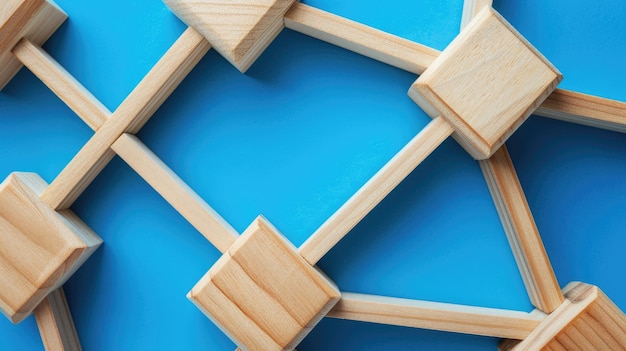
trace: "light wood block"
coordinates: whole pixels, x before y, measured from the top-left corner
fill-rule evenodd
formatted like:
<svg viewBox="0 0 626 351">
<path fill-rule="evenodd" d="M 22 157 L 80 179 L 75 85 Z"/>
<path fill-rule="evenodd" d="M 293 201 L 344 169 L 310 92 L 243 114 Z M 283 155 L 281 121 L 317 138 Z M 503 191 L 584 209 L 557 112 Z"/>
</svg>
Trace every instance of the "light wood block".
<svg viewBox="0 0 626 351">
<path fill-rule="evenodd" d="M 548 96 L 562 79 L 561 73 L 535 49 L 504 19 L 490 8 L 484 8 L 416 81 L 409 90 L 409 96 L 433 117 L 440 115 L 453 125 L 456 131 L 455 138 L 475 159 L 485 159 L 492 155 L 505 141 Z"/>
<path fill-rule="evenodd" d="M 0 286 L 0 310 L 14 323 L 18 323 L 28 316 L 48 294 L 61 286 L 82 264 L 103 241 L 71 211 L 55 212 L 38 197 L 48 185 L 38 175 L 30 173 L 12 173 L 0 186 L 0 275 L 2 279 Z"/>
<path fill-rule="evenodd" d="M 194 0 L 164 0 L 168 7 L 184 22 L 204 35 L 214 48 L 242 72 L 246 71 L 262 53 L 284 27 L 284 21 L 283 16 L 295 0 L 206 0 L 202 1 Z"/>
<path fill-rule="evenodd" d="M 66 20 L 67 16 L 52 0 L 2 0 L 0 3 L 0 91 L 9 82 L 20 69 L 22 65 L 11 53 L 12 48 L 23 38 L 25 38 L 39 45 L 43 44 L 61 25 Z"/>
<path fill-rule="evenodd" d="M 285 238 L 264 218 L 259 217 L 246 230 L 191 291 L 188 297 L 243 350 L 292 350 L 339 300 L 340 294 L 334 283 L 306 262 L 297 252 L 295 247 Z"/>
<path fill-rule="evenodd" d="M 504 351 L 541 350 L 579 350 L 588 351 L 593 350 L 604 351 L 608 350 L 617 351 L 626 350 L 626 316 L 601 290 L 594 286 L 577 282 L 569 284 L 563 291 L 566 298 L 565 302 L 547 317 L 542 322 L 530 335 L 520 342 L 516 341 L 505 341 L 501 343 L 500 350 Z"/>
<path fill-rule="evenodd" d="M 63 289 L 59 288 L 48 295 L 34 311 L 36 320 L 41 336 L 46 351 L 55 351 L 59 350 L 68 351 L 81 351 L 82 349 L 65 296 Z"/>
<path fill-rule="evenodd" d="M 531 313 L 461 305 L 378 296 L 343 292 L 340 302 L 328 313 L 328 317 L 410 327 L 506 338 L 524 339 L 536 328 L 545 317 L 543 313 Z"/>
</svg>

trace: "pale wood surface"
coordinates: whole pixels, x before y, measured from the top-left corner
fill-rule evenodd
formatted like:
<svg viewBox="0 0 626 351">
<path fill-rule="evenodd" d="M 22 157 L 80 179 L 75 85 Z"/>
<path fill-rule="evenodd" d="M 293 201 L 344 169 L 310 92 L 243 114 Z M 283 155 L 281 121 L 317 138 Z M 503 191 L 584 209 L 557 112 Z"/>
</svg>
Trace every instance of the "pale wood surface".
<svg viewBox="0 0 626 351">
<path fill-rule="evenodd" d="M 234 242 L 238 236 L 237 232 L 212 208 L 185 183 L 165 164 L 135 136 L 123 133 L 112 146 L 113 150 L 127 163 L 149 184 L 221 252 L 225 252 Z"/>
<path fill-rule="evenodd" d="M 409 94 L 427 113 L 440 115 L 448 120 L 454 127 L 460 143 L 475 159 L 487 159 L 512 134 L 555 88 L 562 78 L 561 74 L 511 26 L 498 14 L 490 8 L 484 8 L 419 78 L 411 87 Z"/>
<path fill-rule="evenodd" d="M 65 296 L 62 288 L 59 288 L 48 295 L 34 311 L 36 320 L 43 342 L 46 351 L 81 351 L 82 349 Z"/>
<path fill-rule="evenodd" d="M 431 48 L 387 33 L 376 29 L 315 8 L 301 3 L 295 3 L 285 16 L 285 24 L 288 28 L 377 60 L 413 73 L 420 74 L 433 62 L 440 52 Z"/>
<path fill-rule="evenodd" d="M 22 38 L 26 38 L 40 45 L 44 43 L 61 25 L 66 20 L 67 16 L 54 2 L 42 0 L 2 0 L 0 3 L 0 90 L 2 90 L 6 85 L 22 67 L 21 63 L 11 54 L 11 50 Z"/>
<path fill-rule="evenodd" d="M 259 216 L 215 264 L 192 290 L 188 297 L 242 349 L 259 350 L 292 350 L 339 300 L 340 294 L 334 283 L 307 263 L 297 252 L 295 247 L 266 220 Z"/>
<path fill-rule="evenodd" d="M 535 112 L 536 115 L 547 117 L 584 125 L 626 133 L 626 103 L 561 89 L 556 89 L 541 105 Z"/>
<path fill-rule="evenodd" d="M 492 0 L 465 0 L 463 4 L 463 9 L 461 23 L 461 29 L 465 28 L 469 23 L 483 8 L 492 6 Z"/>
<path fill-rule="evenodd" d="M 311 265 L 315 264 L 402 181 L 453 132 L 453 127 L 442 118 L 435 118 L 347 201 L 314 233 L 300 246 L 300 253 Z"/>
<path fill-rule="evenodd" d="M 122 133 L 127 132 L 133 134 L 139 130 L 210 48 L 208 42 L 194 29 L 188 28 L 144 78 L 113 114 L 99 129 L 95 134 L 64 169 L 41 197 L 55 209 L 61 209 L 68 208 L 110 160 L 114 154 L 110 147 Z"/>
<path fill-rule="evenodd" d="M 280 32 L 284 27 L 283 15 L 296 0 L 207 0 L 203 1 L 191 0 L 164 0 L 168 7 L 184 22 L 204 35 L 214 48 L 242 72 L 246 71 Z"/>
<path fill-rule="evenodd" d="M 480 165 L 495 203 L 531 301 L 537 308 L 547 313 L 551 312 L 560 306 L 564 299 L 526 199 L 506 147 L 503 145 L 492 157 L 487 160 L 480 161 Z"/>
<path fill-rule="evenodd" d="M 545 315 L 541 313 L 529 313 L 496 309 L 398 298 L 343 292 L 340 302 L 329 312 L 328 317 L 402 326 L 446 331 L 503 338 L 522 339 L 526 337 L 538 326 Z"/>
<path fill-rule="evenodd" d="M 61 286 L 95 250 L 103 241 L 71 211 L 55 212 L 38 197 L 47 185 L 43 179 L 34 173 L 12 173 L 0 186 L 0 261 L 0 272 L 3 282 L 0 286 L 0 310 L 14 323 L 18 323 L 31 313 L 47 294 Z"/>
</svg>

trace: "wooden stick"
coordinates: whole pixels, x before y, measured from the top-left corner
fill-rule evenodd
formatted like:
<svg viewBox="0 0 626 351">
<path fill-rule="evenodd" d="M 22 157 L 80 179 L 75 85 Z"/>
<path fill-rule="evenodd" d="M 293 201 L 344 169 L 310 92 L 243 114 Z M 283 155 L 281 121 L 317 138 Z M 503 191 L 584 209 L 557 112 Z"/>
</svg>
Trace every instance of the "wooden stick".
<svg viewBox="0 0 626 351">
<path fill-rule="evenodd" d="M 374 59 L 416 74 L 421 74 L 434 60 L 441 52 L 428 47 L 381 31 L 373 28 L 312 7 L 298 2 L 294 4 L 285 16 L 285 24 L 288 28 L 358 53 Z"/>
<path fill-rule="evenodd" d="M 300 248 L 300 254 L 313 266 L 385 197 L 453 132 L 451 125 L 440 117 L 436 117 L 364 185 L 325 222 Z"/>
<path fill-rule="evenodd" d="M 529 313 L 487 308 L 388 297 L 342 292 L 342 300 L 328 313 L 329 317 L 393 325 L 471 334 L 514 339 L 524 339 L 539 325 L 544 316 L 539 313 Z"/>
<path fill-rule="evenodd" d="M 80 343 L 63 289 L 60 288 L 49 294 L 35 310 L 34 313 L 44 346 L 46 351 L 57 351 L 61 350 L 68 351 L 78 351 L 82 350 Z"/>
<path fill-rule="evenodd" d="M 479 11 L 488 6 L 491 7 L 493 0 L 465 0 L 463 5 L 463 9 L 461 23 L 461 29 L 465 28 L 465 27 L 471 20 L 474 16 L 478 14 Z"/>
<path fill-rule="evenodd" d="M 68 208 L 110 160 L 114 154 L 110 147 L 124 132 L 136 133 L 182 80 L 199 61 L 210 48 L 208 42 L 195 30 L 188 28 L 159 61 L 120 106 L 116 111 L 101 127 L 95 135 L 91 138 L 42 195 L 45 202 L 51 204 L 54 209 L 63 209 Z"/>
<path fill-rule="evenodd" d="M 135 136 L 125 133 L 112 145 L 112 149 L 126 162 L 185 218 L 217 248 L 222 252 L 227 251 L 239 235 L 227 222 L 183 181 Z"/>
<path fill-rule="evenodd" d="M 560 306 L 565 301 L 527 202 L 508 152 L 506 146 L 502 146 L 490 159 L 479 161 L 482 170 L 493 198 L 527 290 L 532 304 L 544 312 L 550 313 Z"/>
</svg>

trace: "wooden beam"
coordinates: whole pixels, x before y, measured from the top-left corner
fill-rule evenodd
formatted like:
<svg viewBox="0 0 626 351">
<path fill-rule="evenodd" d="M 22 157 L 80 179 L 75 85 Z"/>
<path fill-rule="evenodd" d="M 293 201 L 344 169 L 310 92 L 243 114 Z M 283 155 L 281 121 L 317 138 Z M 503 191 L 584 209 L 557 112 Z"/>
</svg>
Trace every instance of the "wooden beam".
<svg viewBox="0 0 626 351">
<path fill-rule="evenodd" d="M 440 52 L 431 48 L 384 32 L 298 2 L 294 4 L 285 16 L 285 24 L 288 28 L 377 60 L 413 73 L 420 74 L 433 62 Z"/>
<path fill-rule="evenodd" d="M 342 292 L 342 300 L 328 313 L 328 317 L 419 328 L 488 336 L 515 339 L 524 339 L 539 325 L 544 316 L 540 313 L 529 313 L 488 308 L 397 298 Z"/>
<path fill-rule="evenodd" d="M 82 350 L 80 343 L 67 302 L 63 289 L 59 288 L 47 296 L 39 306 L 35 309 L 34 313 L 44 346 L 46 351 L 78 351 Z"/>
<path fill-rule="evenodd" d="M 404 179 L 453 132 L 452 126 L 442 118 L 438 117 L 434 119 L 363 186 L 345 203 L 314 233 L 300 246 L 300 254 L 313 266 L 360 221 Z"/>
<path fill-rule="evenodd" d="M 466 25 L 477 15 L 479 11 L 488 6 L 491 7 L 493 0 L 465 0 L 463 5 L 463 9 L 461 23 L 461 29 L 465 28 Z"/>
</svg>

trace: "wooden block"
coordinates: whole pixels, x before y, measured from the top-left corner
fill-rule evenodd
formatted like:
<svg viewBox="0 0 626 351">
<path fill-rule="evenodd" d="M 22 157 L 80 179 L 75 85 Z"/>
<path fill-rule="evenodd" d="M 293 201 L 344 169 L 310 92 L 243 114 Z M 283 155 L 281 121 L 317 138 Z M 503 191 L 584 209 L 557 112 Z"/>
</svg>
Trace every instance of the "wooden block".
<svg viewBox="0 0 626 351">
<path fill-rule="evenodd" d="M 626 315 L 600 290 L 594 286 L 582 283 L 576 282 L 568 285 L 563 291 L 566 298 L 565 302 L 540 323 L 538 327 L 526 338 L 520 342 L 503 341 L 500 346 L 501 351 L 541 350 L 581 350 L 585 351 L 594 350 L 626 350 Z"/>
<path fill-rule="evenodd" d="M 7 84 L 20 69 L 23 65 L 10 53 L 14 46 L 23 38 L 25 38 L 39 45 L 43 44 L 60 26 L 68 16 L 52 1 L 40 0 L 2 0 L 0 3 L 0 90 Z"/>
<path fill-rule="evenodd" d="M 82 264 L 103 241 L 71 211 L 56 212 L 43 203 L 39 196 L 47 185 L 38 175 L 30 173 L 12 173 L 0 186 L 0 276 L 2 280 L 0 287 L 0 310 L 15 324 L 26 318 L 48 294 L 62 285 Z"/>
<path fill-rule="evenodd" d="M 207 0 L 203 1 L 191 0 L 164 0 L 168 7 L 185 23 L 202 33 L 212 46 L 242 72 L 247 70 L 280 32 L 284 27 L 284 14 L 296 0 Z"/>
<path fill-rule="evenodd" d="M 455 127 L 457 140 L 475 159 L 485 159 L 492 155 L 504 142 L 548 96 L 562 79 L 561 73 L 535 49 L 509 24 L 500 15 L 490 8 L 484 8 L 417 80 L 409 91 L 409 96 L 415 101 L 432 117 L 441 115 Z"/>
<path fill-rule="evenodd" d="M 264 218 L 259 217 L 246 230 L 191 291 L 188 297 L 243 350 L 292 350 L 339 300 L 340 293 L 334 283 L 310 265 L 296 252 L 296 248 L 285 238 Z"/>
</svg>

